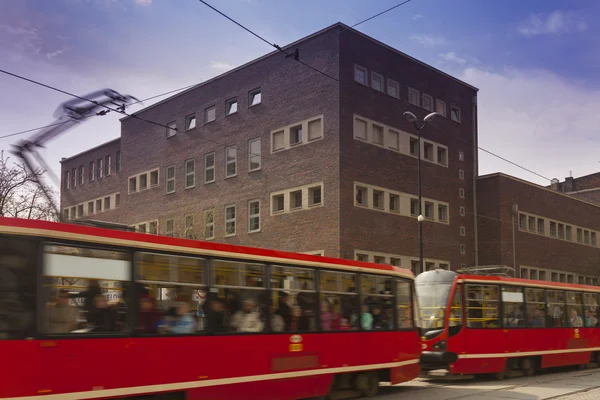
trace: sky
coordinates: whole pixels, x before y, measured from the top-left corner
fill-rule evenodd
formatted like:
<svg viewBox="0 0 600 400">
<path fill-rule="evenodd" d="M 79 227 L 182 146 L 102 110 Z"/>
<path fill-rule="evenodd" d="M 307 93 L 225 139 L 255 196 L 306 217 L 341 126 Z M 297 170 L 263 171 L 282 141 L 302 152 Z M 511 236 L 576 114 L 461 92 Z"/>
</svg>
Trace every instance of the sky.
<svg viewBox="0 0 600 400">
<path fill-rule="evenodd" d="M 412 0 L 406 4 L 358 26 L 358 30 L 479 88 L 479 146 L 538 174 L 534 174 L 480 150 L 480 174 L 501 172 L 544 185 L 549 185 L 549 179 L 581 176 L 600 171 L 600 111 L 600 29 L 594 16 L 600 15 L 600 3 L 595 0 L 560 1 L 484 0 Z M 142 99 L 206 80 L 270 52 L 272 48 L 196 0 L 2 0 L 0 19 L 0 68 L 22 75 L 79 95 L 84 95 L 102 88 L 110 88 Z M 401 0 L 206 0 L 212 5 L 274 43 L 285 45 L 337 22 L 352 25 L 397 4 Z M 67 96 L 0 73 L 0 137 L 54 123 L 54 111 Z M 119 114 L 110 113 L 102 117 L 93 117 L 48 144 L 41 153 L 56 175 L 60 172 L 59 160 L 118 137 L 120 133 Z M 7 151 L 18 139 L 29 137 L 33 132 L 0 139 L 0 149 Z M 141 109 L 140 105 L 131 107 L 130 112 Z"/>
</svg>

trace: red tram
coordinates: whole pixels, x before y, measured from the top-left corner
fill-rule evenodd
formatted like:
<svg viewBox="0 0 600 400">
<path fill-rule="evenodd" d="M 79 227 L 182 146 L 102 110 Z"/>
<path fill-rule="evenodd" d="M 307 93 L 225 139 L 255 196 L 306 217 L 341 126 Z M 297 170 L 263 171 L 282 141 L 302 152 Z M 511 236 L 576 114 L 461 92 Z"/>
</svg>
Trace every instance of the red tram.
<svg viewBox="0 0 600 400">
<path fill-rule="evenodd" d="M 324 396 L 335 390 L 353 390 L 368 396 L 375 394 L 381 380 L 396 384 L 418 377 L 421 340 L 413 316 L 414 277 L 410 271 L 395 267 L 347 260 L 143 234 L 78 225 L 0 217 L 0 352 L 4 361 L 0 364 L 0 398 L 25 399 L 151 398 L 156 399 L 301 399 Z M 362 316 L 373 313 L 366 321 Z"/>
<path fill-rule="evenodd" d="M 491 276 L 462 275 L 450 271 L 436 270 L 423 273 L 416 277 L 415 282 L 421 317 L 422 352 L 421 367 L 424 375 L 450 378 L 467 377 L 476 374 L 495 374 L 498 379 L 513 375 L 532 375 L 536 370 L 562 366 L 598 364 L 600 351 L 600 338 L 597 312 L 600 288 L 592 286 Z"/>
</svg>

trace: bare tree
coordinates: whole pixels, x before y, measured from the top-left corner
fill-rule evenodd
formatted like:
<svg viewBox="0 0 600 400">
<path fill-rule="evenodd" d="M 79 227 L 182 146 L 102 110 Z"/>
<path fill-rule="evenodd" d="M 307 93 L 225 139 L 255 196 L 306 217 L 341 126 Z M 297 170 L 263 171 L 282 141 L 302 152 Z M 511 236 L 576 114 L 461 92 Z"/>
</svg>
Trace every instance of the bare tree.
<svg viewBox="0 0 600 400">
<path fill-rule="evenodd" d="M 39 219 L 56 221 L 58 218 L 51 203 L 47 199 L 36 180 L 46 172 L 41 169 L 36 169 L 32 175 L 23 164 L 14 163 L 10 161 L 10 157 L 5 157 L 4 151 L 0 151 L 0 216 L 30 219 Z M 52 197 L 56 199 L 56 191 L 52 188 L 46 187 Z"/>
</svg>

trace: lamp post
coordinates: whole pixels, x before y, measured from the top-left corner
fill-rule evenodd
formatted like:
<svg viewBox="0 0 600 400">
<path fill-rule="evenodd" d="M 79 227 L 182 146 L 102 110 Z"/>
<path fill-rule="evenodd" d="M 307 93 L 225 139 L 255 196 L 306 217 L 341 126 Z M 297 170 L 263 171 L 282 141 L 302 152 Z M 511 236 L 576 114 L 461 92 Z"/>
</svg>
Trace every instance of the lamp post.
<svg viewBox="0 0 600 400">
<path fill-rule="evenodd" d="M 433 112 L 425 116 L 421 125 L 418 124 L 418 118 L 411 111 L 407 111 L 402 114 L 408 121 L 413 123 L 418 133 L 417 149 L 418 165 L 417 163 L 418 183 L 418 215 L 417 219 L 419 224 L 419 231 L 418 235 L 419 245 L 419 273 L 424 272 L 423 267 L 423 224 L 424 218 L 422 214 L 421 175 L 421 130 L 439 114 L 437 112 Z"/>
</svg>

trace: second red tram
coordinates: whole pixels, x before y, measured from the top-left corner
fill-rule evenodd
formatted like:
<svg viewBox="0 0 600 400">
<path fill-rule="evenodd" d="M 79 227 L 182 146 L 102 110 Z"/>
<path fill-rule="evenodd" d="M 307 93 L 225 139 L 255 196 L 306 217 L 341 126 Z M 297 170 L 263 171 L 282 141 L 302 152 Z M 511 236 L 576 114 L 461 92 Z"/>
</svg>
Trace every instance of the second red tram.
<svg viewBox="0 0 600 400">
<path fill-rule="evenodd" d="M 451 271 L 435 270 L 418 275 L 415 281 L 420 310 L 422 343 L 421 367 L 425 375 L 453 377 L 481 374 L 495 374 L 497 378 L 515 375 L 532 375 L 536 370 L 571 365 L 585 365 L 598 362 L 600 351 L 600 326 L 597 315 L 600 287 L 563 283 L 538 281 L 492 276 L 461 275 Z"/>
</svg>

